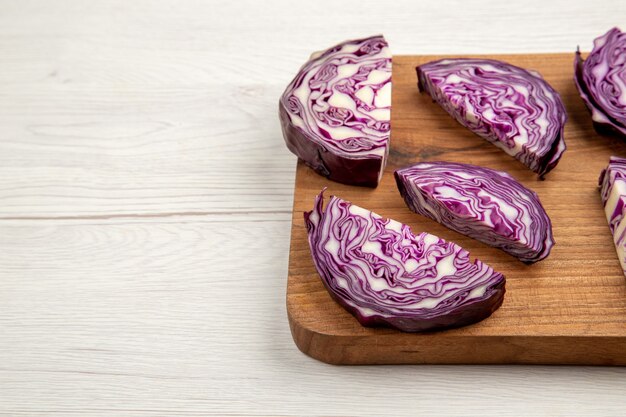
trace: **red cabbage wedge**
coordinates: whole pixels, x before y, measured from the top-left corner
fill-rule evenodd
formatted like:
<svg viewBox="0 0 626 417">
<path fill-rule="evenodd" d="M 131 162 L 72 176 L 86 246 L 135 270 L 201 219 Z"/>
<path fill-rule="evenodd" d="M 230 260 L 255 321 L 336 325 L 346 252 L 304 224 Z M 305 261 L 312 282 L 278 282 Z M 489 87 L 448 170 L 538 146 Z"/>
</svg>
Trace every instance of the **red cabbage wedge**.
<svg viewBox="0 0 626 417">
<path fill-rule="evenodd" d="M 594 40 L 594 48 L 587 58 L 583 62 L 580 52 L 576 51 L 575 64 L 575 79 L 580 95 L 591 113 L 594 126 L 600 133 L 611 132 L 626 137 L 626 33 L 621 32 L 619 28 L 613 28 L 602 36 Z"/>
<path fill-rule="evenodd" d="M 548 256 L 554 244 L 550 219 L 546 213 L 536 193 L 525 187 L 507 173 L 473 165 L 449 162 L 421 162 L 394 172 L 398 188 L 406 203 L 412 211 L 432 219 L 453 230 L 489 245 L 499 248 L 526 263 L 534 263 Z"/>
<path fill-rule="evenodd" d="M 477 259 L 472 264 L 468 252 L 457 245 L 427 233 L 414 236 L 409 227 L 391 219 L 385 219 L 374 213 L 333 196 L 323 209 L 323 190 L 316 199 L 313 210 L 304 214 L 313 261 L 323 282 L 333 299 L 351 313 L 365 326 L 387 326 L 410 332 L 462 326 L 479 321 L 491 315 L 502 303 L 505 291 L 505 277 Z"/>
<path fill-rule="evenodd" d="M 626 202 L 626 159 L 614 156 L 610 158 L 608 167 L 601 173 L 599 181 L 601 196 L 610 230 L 613 235 L 614 243 L 618 257 L 624 273 L 626 276 L 626 222 L 625 218 Z"/>
<path fill-rule="evenodd" d="M 347 41 L 322 52 L 314 53 L 285 90 L 279 102 L 279 114 L 284 138 L 288 148 L 318 173 L 332 180 L 347 184 L 377 187 L 386 164 L 389 148 L 391 97 L 391 79 L 392 61 L 387 42 L 381 35 L 363 39 Z"/>
<path fill-rule="evenodd" d="M 563 135 L 564 127 L 567 117 L 565 108 L 558 93 L 536 72 L 523 69 L 501 61 L 486 59 L 471 59 L 459 58 L 437 60 L 417 67 L 418 85 L 420 91 L 425 91 L 446 111 L 461 124 L 517 159 L 542 177 L 556 166 L 566 148 Z"/>
</svg>

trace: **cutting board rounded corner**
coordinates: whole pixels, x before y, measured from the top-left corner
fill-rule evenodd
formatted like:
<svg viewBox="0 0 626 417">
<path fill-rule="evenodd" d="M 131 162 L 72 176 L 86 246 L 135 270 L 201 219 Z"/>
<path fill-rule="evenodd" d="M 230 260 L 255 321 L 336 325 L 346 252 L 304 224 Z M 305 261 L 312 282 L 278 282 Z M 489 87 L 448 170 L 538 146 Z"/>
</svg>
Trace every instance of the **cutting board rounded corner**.
<svg viewBox="0 0 626 417">
<path fill-rule="evenodd" d="M 297 320 L 291 310 L 293 307 L 288 303 L 287 309 L 288 319 L 292 337 L 295 344 L 300 351 L 306 355 L 312 358 L 325 363 L 333 365 L 341 365 L 346 363 L 342 359 L 341 352 L 336 352 L 336 347 L 341 345 L 337 339 L 342 336 L 320 333 L 304 325 Z"/>
</svg>

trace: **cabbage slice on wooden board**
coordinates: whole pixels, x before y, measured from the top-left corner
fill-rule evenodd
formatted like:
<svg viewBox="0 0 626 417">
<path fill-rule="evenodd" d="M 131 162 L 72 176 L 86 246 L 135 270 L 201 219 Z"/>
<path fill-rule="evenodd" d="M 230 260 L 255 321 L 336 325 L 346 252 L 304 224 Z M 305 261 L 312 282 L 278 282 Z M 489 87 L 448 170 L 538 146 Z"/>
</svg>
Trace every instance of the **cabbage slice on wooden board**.
<svg viewBox="0 0 626 417">
<path fill-rule="evenodd" d="M 459 246 L 427 233 L 414 235 L 408 226 L 390 219 L 385 219 L 370 211 L 333 196 L 324 209 L 322 192 L 316 198 L 313 210 L 304 214 L 313 261 L 324 285 L 334 300 L 355 316 L 363 326 L 386 326 L 409 332 L 464 326 L 481 320 L 491 315 L 502 303 L 505 291 L 505 277 L 479 260 L 471 262 L 469 253 Z"/>
<path fill-rule="evenodd" d="M 608 32 L 594 40 L 594 48 L 585 61 L 578 50 L 576 53 L 575 60 L 575 81 L 580 94 L 587 107 L 591 113 L 594 126 L 600 133 L 609 132 L 616 133 L 626 138 L 626 33 L 621 32 L 619 28 L 612 28 Z"/>
<path fill-rule="evenodd" d="M 498 60 L 458 58 L 433 61 L 417 67 L 418 89 L 427 93 L 445 110 L 462 125 L 490 142 L 518 160 L 542 177 L 556 166 L 566 148 L 563 133 L 567 116 L 565 108 L 558 93 L 537 72 L 524 69 Z"/>
<path fill-rule="evenodd" d="M 279 114 L 284 138 L 288 148 L 318 173 L 332 180 L 346 184 L 376 187 L 380 180 L 387 161 L 389 149 L 391 100 L 391 82 L 392 58 L 386 41 L 382 35 L 343 42 L 325 51 L 314 53 L 287 87 L 279 101 Z"/>
<path fill-rule="evenodd" d="M 599 180 L 601 196 L 610 230 L 613 236 L 614 243 L 619 260 L 625 275 L 626 275 L 626 159 L 615 156 L 611 157 L 607 168 L 602 171 Z"/>
<path fill-rule="evenodd" d="M 507 173 L 474 165 L 449 162 L 422 162 L 395 171 L 396 182 L 399 190 L 409 208 L 414 212 L 432 219 L 453 230 L 489 245 L 499 248 L 526 263 L 532 263 L 542 260 L 548 256 L 554 244 L 551 222 L 536 193 L 524 186 Z"/>
</svg>

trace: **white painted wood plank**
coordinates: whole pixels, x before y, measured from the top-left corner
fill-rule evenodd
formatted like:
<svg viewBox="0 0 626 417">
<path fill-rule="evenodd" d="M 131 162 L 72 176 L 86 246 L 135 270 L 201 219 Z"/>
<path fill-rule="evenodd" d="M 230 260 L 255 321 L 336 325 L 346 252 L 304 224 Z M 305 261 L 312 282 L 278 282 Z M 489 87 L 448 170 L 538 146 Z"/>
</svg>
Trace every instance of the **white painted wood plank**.
<svg viewBox="0 0 626 417">
<path fill-rule="evenodd" d="M 592 39 L 626 16 L 626 3 L 616 0 L 593 3 L 578 1 L 396 1 L 384 6 L 372 1 L 146 1 L 66 1 L 0 0 L 0 415 L 162 416 L 241 415 L 446 415 L 555 416 L 621 415 L 626 407 L 626 372 L 623 368 L 467 366 L 334 367 L 313 361 L 297 351 L 289 334 L 284 301 L 295 158 L 284 148 L 276 115 L 278 95 L 310 52 L 347 38 L 383 32 L 396 53 L 472 53 L 573 51 L 577 45 L 590 50 Z"/>
<path fill-rule="evenodd" d="M 65 415 L 101 415 L 106 412 L 133 415 L 224 415 L 229 413 L 315 415 L 412 415 L 417 411 L 430 416 L 445 406 L 447 415 L 462 416 L 493 412 L 503 416 L 560 411 L 560 415 L 585 415 L 619 411 L 626 405 L 624 372 L 621 368 L 493 367 L 424 366 L 414 367 L 335 367 L 319 363 L 297 352 L 289 333 L 284 305 L 285 279 L 274 272 L 286 267 L 288 221 L 275 221 L 267 214 L 251 221 L 221 222 L 203 218 L 173 217 L 156 224 L 152 219 L 25 221 L 0 227 L 0 302 L 2 306 L 0 348 L 0 409 L 9 415 L 55 412 Z M 246 246 L 231 239 L 247 235 Z M 273 244 L 268 247 L 268 236 L 273 236 Z M 45 254 L 32 248 L 46 248 Z"/>
<path fill-rule="evenodd" d="M 62 96 L 53 92 L 28 97 L 22 92 L 11 92 L 6 100 L 0 99 L 0 122 L 4 127 L 0 144 L 0 218 L 109 214 L 177 212 L 207 212 L 289 210 L 293 188 L 294 157 L 285 149 L 275 118 L 259 117 L 270 108 L 275 110 L 278 90 L 265 95 L 263 90 L 251 88 L 242 93 L 238 87 L 204 86 L 200 88 L 183 87 L 168 91 L 162 87 L 135 90 L 117 89 L 86 95 L 80 88 L 64 89 Z M 16 108 L 15 102 L 25 103 L 23 108 Z M 222 116 L 211 115 L 219 108 Z M 240 104 L 244 94 L 246 105 Z"/>
<path fill-rule="evenodd" d="M 292 158 L 283 147 L 275 114 L 277 96 L 309 52 L 347 37 L 385 31 L 396 53 L 416 53 L 573 50 L 578 43 L 588 48 L 594 35 L 602 31 L 608 17 L 625 9 L 622 1 L 583 12 L 578 4 L 547 6 L 544 19 L 536 19 L 536 7 L 522 5 L 516 10 L 498 1 L 484 2 L 481 7 L 471 7 L 464 2 L 426 3 L 417 8 L 410 2 L 398 2 L 377 13 L 345 3 L 328 8 L 319 3 L 313 10 L 321 19 L 297 17 L 297 8 L 289 2 L 275 2 L 268 8 L 249 1 L 230 6 L 213 2 L 191 2 L 180 8 L 167 3 L 139 2 L 62 2 L 60 7 L 45 7 L 37 2 L 4 2 L 11 6 L 0 16 L 2 61 L 0 107 L 0 189 L 5 203 L 0 206 L 1 217 L 18 217 L 25 212 L 42 217 L 109 213 L 156 212 L 253 210 L 257 203 L 285 210 L 290 202 Z M 222 173 L 230 177 L 233 206 L 215 180 L 223 181 Z M 563 5 L 560 18 L 549 13 Z M 334 10 L 334 14 L 321 18 L 324 10 Z M 261 173 L 265 180 L 255 181 Z"/>
</svg>

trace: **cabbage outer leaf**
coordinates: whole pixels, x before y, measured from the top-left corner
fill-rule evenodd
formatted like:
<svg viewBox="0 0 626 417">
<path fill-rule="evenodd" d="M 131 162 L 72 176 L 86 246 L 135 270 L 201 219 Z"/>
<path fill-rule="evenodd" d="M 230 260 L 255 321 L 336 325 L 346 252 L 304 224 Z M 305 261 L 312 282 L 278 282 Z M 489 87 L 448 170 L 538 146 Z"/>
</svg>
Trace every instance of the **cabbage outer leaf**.
<svg viewBox="0 0 626 417">
<path fill-rule="evenodd" d="M 626 159 L 614 156 L 612 156 L 606 169 L 602 170 L 599 180 L 600 192 L 610 230 L 613 235 L 614 243 L 619 260 L 625 275 L 626 275 L 626 190 Z"/>
<path fill-rule="evenodd" d="M 575 60 L 575 81 L 581 97 L 591 113 L 594 126 L 599 133 L 613 133 L 626 137 L 626 33 L 622 33 L 618 28 L 613 28 L 605 34 L 594 40 L 594 48 L 585 61 L 578 50 L 576 53 Z"/>
<path fill-rule="evenodd" d="M 333 196 L 323 209 L 323 191 L 317 196 L 313 210 L 304 214 L 313 261 L 324 285 L 334 300 L 355 316 L 363 326 L 389 326 L 403 331 L 412 332 L 467 325 L 486 318 L 501 305 L 505 290 L 505 277 L 478 260 L 471 262 L 467 251 L 457 245 L 427 233 L 414 235 L 409 227 L 391 219 L 385 219 L 374 213 Z"/>
<path fill-rule="evenodd" d="M 398 188 L 406 203 L 412 211 L 432 219 L 451 229 L 489 245 L 499 248 L 526 263 L 534 263 L 547 257 L 554 245 L 551 222 L 536 193 L 521 184 L 507 173 L 469 164 L 446 162 L 421 162 L 409 167 L 397 170 L 395 176 Z"/>
<path fill-rule="evenodd" d="M 382 176 L 389 150 L 391 99 L 391 82 L 392 60 L 388 45 L 382 35 L 367 38 L 343 42 L 325 51 L 314 53 L 287 87 L 280 99 L 279 114 L 284 138 L 288 148 L 321 175 L 342 183 L 375 187 Z"/>
<path fill-rule="evenodd" d="M 567 116 L 565 108 L 558 93 L 537 72 L 523 69 L 498 60 L 458 58 L 433 61 L 417 67 L 418 83 L 419 90 L 426 92 L 458 122 L 515 158 L 542 177 L 556 166 L 566 148 L 563 133 Z"/>
</svg>

